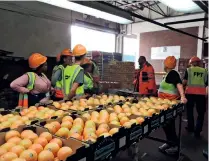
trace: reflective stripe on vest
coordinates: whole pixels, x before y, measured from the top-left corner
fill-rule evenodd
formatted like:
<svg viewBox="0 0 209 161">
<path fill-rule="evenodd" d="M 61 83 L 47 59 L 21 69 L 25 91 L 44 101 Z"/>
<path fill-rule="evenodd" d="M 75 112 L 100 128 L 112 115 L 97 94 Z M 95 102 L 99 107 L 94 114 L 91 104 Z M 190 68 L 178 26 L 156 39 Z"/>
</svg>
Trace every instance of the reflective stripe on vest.
<svg viewBox="0 0 209 161">
<path fill-rule="evenodd" d="M 198 67 L 191 67 L 187 69 L 188 74 L 188 78 L 187 85 L 185 92 L 187 94 L 206 95 L 206 90 L 205 83 L 207 79 L 207 72 L 204 68 Z"/>
<path fill-rule="evenodd" d="M 179 95 L 177 88 L 172 84 L 167 83 L 165 80 L 166 80 L 166 75 L 165 77 L 161 83 L 160 82 L 159 92 L 175 95 Z"/>
<path fill-rule="evenodd" d="M 64 98 L 64 95 L 65 91 L 64 93 L 65 86 L 65 82 L 63 78 L 64 78 L 64 70 L 65 68 L 61 65 L 60 64 L 57 68 L 58 71 L 58 69 L 61 70 L 61 80 L 57 80 L 55 87 L 55 97 L 60 98 Z"/>
<path fill-rule="evenodd" d="M 79 66 L 81 65 L 73 65 L 71 66 L 67 66 L 64 71 L 64 77 L 65 87 L 64 91 L 65 89 L 65 94 L 67 95 L 69 94 L 73 84 L 75 80 L 75 79 L 79 73 L 81 69 L 82 70 L 84 69 Z M 83 85 L 81 86 L 79 86 L 76 91 L 76 95 L 82 95 L 84 94 L 84 90 Z"/>
<path fill-rule="evenodd" d="M 25 108 L 29 107 L 28 106 L 28 95 L 27 94 L 19 93 L 19 97 L 18 106 Z M 28 82 L 27 88 L 28 90 L 32 90 L 34 88 L 35 80 L 35 76 L 36 78 L 35 73 L 31 72 L 28 72 L 27 74 L 29 79 Z"/>
<path fill-rule="evenodd" d="M 84 87 L 85 91 L 87 89 L 92 89 L 93 87 L 93 79 L 89 73 L 85 73 L 87 74 L 84 74 Z M 87 77 L 87 75 L 88 75 L 88 76 Z"/>
</svg>

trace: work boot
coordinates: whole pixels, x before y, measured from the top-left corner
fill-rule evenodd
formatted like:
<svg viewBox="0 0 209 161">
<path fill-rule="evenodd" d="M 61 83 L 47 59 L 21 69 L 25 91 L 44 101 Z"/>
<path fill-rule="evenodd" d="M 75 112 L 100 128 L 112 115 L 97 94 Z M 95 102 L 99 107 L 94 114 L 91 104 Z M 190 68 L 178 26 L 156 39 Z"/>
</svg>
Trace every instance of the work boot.
<svg viewBox="0 0 209 161">
<path fill-rule="evenodd" d="M 173 146 L 165 150 L 165 153 L 169 155 L 176 155 L 178 152 L 178 146 Z"/>
<path fill-rule="evenodd" d="M 165 144 L 161 145 L 159 148 L 160 151 L 164 153 L 165 153 L 165 150 L 169 148 L 170 148 L 170 144 L 169 146 L 166 142 Z"/>
<path fill-rule="evenodd" d="M 203 156 L 207 158 L 208 158 L 208 150 L 203 150 Z"/>
</svg>

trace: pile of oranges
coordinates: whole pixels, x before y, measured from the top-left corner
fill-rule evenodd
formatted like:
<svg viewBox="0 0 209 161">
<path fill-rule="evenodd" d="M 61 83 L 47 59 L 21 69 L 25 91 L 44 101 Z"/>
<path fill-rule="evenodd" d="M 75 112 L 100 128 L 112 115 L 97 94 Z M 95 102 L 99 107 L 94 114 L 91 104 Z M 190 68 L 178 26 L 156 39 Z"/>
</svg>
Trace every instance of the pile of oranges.
<svg viewBox="0 0 209 161">
<path fill-rule="evenodd" d="M 0 160 L 3 161 L 59 161 L 64 160 L 73 153 L 72 149 L 70 147 L 64 146 L 62 140 L 58 138 L 53 138 L 51 134 L 47 132 L 42 132 L 39 136 L 31 130 L 25 130 L 20 133 L 18 131 L 12 130 L 5 134 L 5 142 L 0 148 Z"/>
<path fill-rule="evenodd" d="M 103 135 L 104 137 L 110 136 L 117 132 L 118 132 L 119 129 L 117 128 L 113 128 L 111 129 L 108 124 L 104 123 L 97 126 L 95 122 L 91 120 L 86 121 L 86 122 L 81 118 L 77 118 L 73 120 L 74 119 L 70 116 L 64 116 L 61 122 L 55 121 L 45 124 L 44 128 L 45 127 L 46 128 L 52 133 L 60 137 L 66 138 L 66 139 L 71 137 L 79 140 L 96 142 L 97 138 Z"/>
</svg>

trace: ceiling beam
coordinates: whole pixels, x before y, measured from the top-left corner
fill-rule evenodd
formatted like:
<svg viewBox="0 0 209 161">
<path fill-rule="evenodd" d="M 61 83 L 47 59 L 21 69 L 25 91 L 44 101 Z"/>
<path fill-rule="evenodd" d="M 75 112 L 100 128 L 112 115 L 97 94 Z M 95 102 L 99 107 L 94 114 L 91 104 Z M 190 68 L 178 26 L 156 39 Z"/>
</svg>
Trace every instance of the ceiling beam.
<svg viewBox="0 0 209 161">
<path fill-rule="evenodd" d="M 166 25 L 179 24 L 186 23 L 195 22 L 202 21 L 206 21 L 209 19 L 207 18 L 198 18 L 196 19 L 192 19 L 179 21 L 171 22 L 163 23 Z"/>
<path fill-rule="evenodd" d="M 143 5 L 145 4 L 139 4 L 142 6 L 160 15 L 164 17 L 165 17 L 165 15 L 155 10 L 149 6 Z"/>
<path fill-rule="evenodd" d="M 163 14 L 166 16 L 167 16 L 165 13 L 157 3 L 155 0 L 154 2 L 161 12 Z"/>
<path fill-rule="evenodd" d="M 161 23 L 145 17 L 129 11 L 125 11 L 122 9 L 115 6 L 112 6 L 112 5 L 105 2 L 99 1 L 99 3 L 114 7 L 115 8 L 119 9 L 131 15 L 132 16 L 143 20 L 154 24 L 168 29 L 171 30 L 172 30 L 179 33 L 195 38 L 205 41 L 208 41 L 205 39 L 192 34 L 186 32 L 172 27 L 166 25 Z"/>
<path fill-rule="evenodd" d="M 200 1 L 197 1 L 193 0 L 193 2 L 197 4 L 204 12 L 208 14 L 208 8 L 205 4 Z"/>
<path fill-rule="evenodd" d="M 131 5 L 142 3 L 142 1 L 139 1 L 131 3 L 124 2 L 127 4 L 123 4 L 118 7 L 124 7 L 133 6 Z"/>
</svg>

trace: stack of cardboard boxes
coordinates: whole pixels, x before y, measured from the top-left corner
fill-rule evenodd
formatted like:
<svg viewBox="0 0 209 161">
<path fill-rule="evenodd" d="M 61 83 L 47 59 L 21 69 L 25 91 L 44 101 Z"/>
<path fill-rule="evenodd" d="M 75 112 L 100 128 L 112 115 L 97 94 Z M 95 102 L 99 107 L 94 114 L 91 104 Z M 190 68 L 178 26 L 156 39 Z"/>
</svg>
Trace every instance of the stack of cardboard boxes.
<svg viewBox="0 0 209 161">
<path fill-rule="evenodd" d="M 106 81 L 118 82 L 120 84 L 120 88 L 123 89 L 123 88 L 128 89 L 132 89 L 133 87 L 132 83 L 134 79 L 134 77 L 135 67 L 133 62 L 111 62 L 108 64 L 104 64 L 103 73 L 103 80 Z"/>
</svg>

